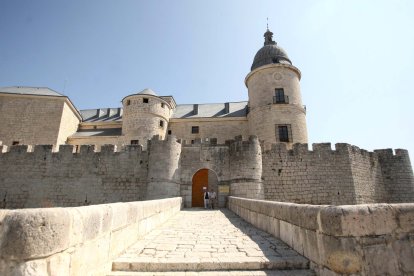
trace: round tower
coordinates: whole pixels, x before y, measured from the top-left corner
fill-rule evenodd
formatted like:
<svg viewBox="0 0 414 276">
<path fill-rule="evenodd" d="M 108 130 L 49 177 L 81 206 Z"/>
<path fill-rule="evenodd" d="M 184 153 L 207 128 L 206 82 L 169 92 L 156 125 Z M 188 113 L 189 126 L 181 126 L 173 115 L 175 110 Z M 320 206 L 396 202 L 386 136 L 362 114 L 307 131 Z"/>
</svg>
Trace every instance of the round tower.
<svg viewBox="0 0 414 276">
<path fill-rule="evenodd" d="M 300 88 L 300 82 L 301 74 L 298 68 L 294 67 L 286 52 L 273 41 L 273 34 L 268 28 L 264 35 L 265 40 L 264 45 L 256 54 L 251 68 L 251 72 L 245 77 L 245 83 L 248 89 L 249 101 L 249 112 L 247 115 L 250 135 L 257 135 L 259 139 L 264 142 L 265 148 L 268 148 L 270 144 L 281 142 L 286 143 L 290 146 L 294 143 L 307 143 L 306 110 L 302 103 Z"/>
<path fill-rule="evenodd" d="M 147 140 L 150 140 L 155 135 L 159 135 L 161 140 L 165 138 L 167 131 L 168 123 L 171 116 L 173 107 L 171 106 L 170 102 L 163 98 L 158 96 L 155 92 L 150 89 L 145 89 L 138 93 L 127 96 L 122 100 L 123 106 L 123 114 L 122 131 L 123 139 L 125 144 L 142 144 L 145 148 L 147 145 Z"/>
</svg>

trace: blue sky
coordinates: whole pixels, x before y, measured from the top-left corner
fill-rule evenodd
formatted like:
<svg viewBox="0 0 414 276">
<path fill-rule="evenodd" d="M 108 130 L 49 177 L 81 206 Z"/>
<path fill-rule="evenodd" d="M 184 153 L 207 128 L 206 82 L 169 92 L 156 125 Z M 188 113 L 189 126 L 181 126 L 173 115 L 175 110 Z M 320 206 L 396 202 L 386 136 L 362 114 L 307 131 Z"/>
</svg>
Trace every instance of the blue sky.
<svg viewBox="0 0 414 276">
<path fill-rule="evenodd" d="M 149 87 L 161 95 L 173 95 L 178 103 L 204 103 L 248 100 L 244 81 L 256 52 L 262 46 L 267 17 L 275 39 L 287 52 L 294 65 L 302 71 L 301 84 L 303 99 L 308 111 L 307 118 L 310 142 L 347 142 L 369 150 L 380 148 L 407 148 L 414 158 L 413 102 L 414 44 L 414 1 L 296 1 L 56 1 L 18 1 L 0 0 L 0 86 L 46 86 L 68 95 L 78 109 L 120 106 L 120 100 L 125 96 Z"/>
</svg>

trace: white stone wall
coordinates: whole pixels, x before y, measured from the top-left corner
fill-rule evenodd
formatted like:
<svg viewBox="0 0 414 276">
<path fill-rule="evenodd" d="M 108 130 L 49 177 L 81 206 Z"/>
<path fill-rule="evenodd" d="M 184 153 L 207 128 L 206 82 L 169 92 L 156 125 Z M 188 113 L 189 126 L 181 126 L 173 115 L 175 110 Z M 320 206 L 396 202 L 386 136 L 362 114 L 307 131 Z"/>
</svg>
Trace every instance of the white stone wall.
<svg viewBox="0 0 414 276">
<path fill-rule="evenodd" d="M 298 252 L 310 260 L 312 268 L 321 276 L 352 275 L 388 275 L 393 276 L 414 274 L 414 253 L 411 239 L 414 234 L 414 204 L 376 204 L 335 206 L 299 204 L 256 200 L 230 197 L 228 205 L 230 209 L 250 223 L 282 240 Z"/>
<path fill-rule="evenodd" d="M 61 121 L 58 130 L 58 134 L 57 143 L 58 145 L 62 144 L 66 144 L 68 140 L 68 137 L 76 132 L 78 128 L 80 121 L 68 104 L 65 102 L 63 106 L 63 109 L 61 117 Z"/>
<path fill-rule="evenodd" d="M 50 208 L 19 210 L 0 210 L 0 275 L 13 275 L 17 276 L 32 275 L 52 276 L 59 275 L 77 276 L 82 275 L 105 275 L 111 272 L 112 260 L 116 258 L 139 239 L 180 211 L 182 204 L 182 198 L 172 198 L 161 200 L 108 204 L 71 208 Z"/>
<path fill-rule="evenodd" d="M 46 144 L 55 145 L 58 143 L 59 129 L 61 122 L 65 99 L 64 97 L 30 96 L 0 94 L 0 140 L 5 145 L 12 145 L 13 141 L 17 141 L 21 144 L 31 145 L 40 144 Z M 63 132 L 70 132 L 71 126 L 68 131 L 66 128 Z M 64 115 L 66 121 L 68 116 Z M 59 141 L 63 141 L 62 137 Z"/>
</svg>

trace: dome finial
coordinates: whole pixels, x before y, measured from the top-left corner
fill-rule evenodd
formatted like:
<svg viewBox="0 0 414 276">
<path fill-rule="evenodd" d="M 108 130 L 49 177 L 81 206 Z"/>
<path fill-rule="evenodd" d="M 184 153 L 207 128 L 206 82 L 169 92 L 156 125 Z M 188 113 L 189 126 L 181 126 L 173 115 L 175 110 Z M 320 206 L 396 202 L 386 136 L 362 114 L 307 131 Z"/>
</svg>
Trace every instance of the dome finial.
<svg viewBox="0 0 414 276">
<path fill-rule="evenodd" d="M 264 44 L 265 46 L 268 45 L 275 45 L 276 43 L 277 42 L 273 41 L 272 36 L 273 38 L 273 33 L 269 30 L 268 23 L 268 17 L 267 19 L 267 29 L 265 33 L 264 34 L 265 40 Z"/>
</svg>

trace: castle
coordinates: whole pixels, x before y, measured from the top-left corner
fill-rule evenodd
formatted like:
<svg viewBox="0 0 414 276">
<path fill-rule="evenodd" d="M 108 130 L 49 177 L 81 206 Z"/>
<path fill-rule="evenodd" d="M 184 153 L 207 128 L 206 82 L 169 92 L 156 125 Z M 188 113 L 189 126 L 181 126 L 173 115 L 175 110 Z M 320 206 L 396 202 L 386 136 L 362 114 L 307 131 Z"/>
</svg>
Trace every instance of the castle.
<svg viewBox="0 0 414 276">
<path fill-rule="evenodd" d="M 83 110 L 78 111 L 69 98 L 48 88 L 16 87 L 0 88 L 0 275 L 125 275 L 125 271 L 152 272 L 205 271 L 236 275 L 242 270 L 249 270 L 249 276 L 261 269 L 281 270 L 281 275 L 342 275 L 412 275 L 414 253 L 412 240 L 414 229 L 414 178 L 408 152 L 402 149 L 386 149 L 369 152 L 348 144 L 338 143 L 333 151 L 330 143 L 313 144 L 311 151 L 307 145 L 306 108 L 302 105 L 299 82 L 300 72 L 291 62 L 286 53 L 273 41 L 271 32 L 266 30 L 264 46 L 256 53 L 251 70 L 245 80 L 249 95 L 249 102 L 214 104 L 177 105 L 172 96 L 158 96 L 154 91 L 147 89 L 122 99 L 123 108 Z M 159 236 L 164 242 L 175 235 L 152 231 L 178 215 L 183 207 L 198 207 L 203 205 L 203 187 L 217 191 L 219 207 L 226 207 L 245 220 L 265 232 L 273 243 L 267 249 L 257 240 L 258 231 L 240 241 L 243 249 L 248 238 L 258 246 L 251 256 L 241 252 L 209 253 L 197 248 L 206 258 L 171 255 L 148 255 L 140 261 L 127 250 L 139 241 Z M 203 239 L 211 246 L 211 234 L 194 227 L 194 245 Z M 176 244 L 157 244 L 149 250 L 176 253 Z M 218 244 L 241 229 L 222 233 L 222 223 L 209 228 L 220 232 Z M 217 212 L 194 212 L 199 214 L 197 222 L 214 221 L 206 215 Z M 179 231 L 186 240 L 190 231 L 179 226 Z M 228 241 L 229 250 L 237 249 L 232 239 Z M 292 256 L 289 246 L 303 256 Z M 75 207 L 71 208 L 44 208 L 40 207 Z M 258 252 L 264 252 L 262 257 L 256 257 Z"/>
<path fill-rule="evenodd" d="M 314 144 L 312 152 L 307 149 L 306 109 L 302 102 L 299 82 L 302 74 L 292 63 L 285 51 L 272 39 L 273 33 L 268 30 L 264 33 L 264 45 L 256 54 L 250 71 L 245 79 L 250 101 L 215 104 L 178 105 L 172 96 L 159 96 L 149 89 L 122 98 L 122 108 L 91 109 L 78 111 L 69 98 L 48 88 L 18 87 L 0 88 L 0 137 L 2 150 L 0 154 L 0 197 L 7 208 L 50 206 L 70 206 L 182 196 L 186 206 L 200 206 L 203 186 L 218 192 L 220 206 L 224 206 L 228 195 L 271 200 L 318 204 L 350 204 L 384 202 L 414 202 L 414 179 L 407 150 L 383 150 L 368 152 L 347 144 L 337 144 L 334 152 L 329 144 Z M 20 170 L 13 170 L 17 164 Z"/>
</svg>

